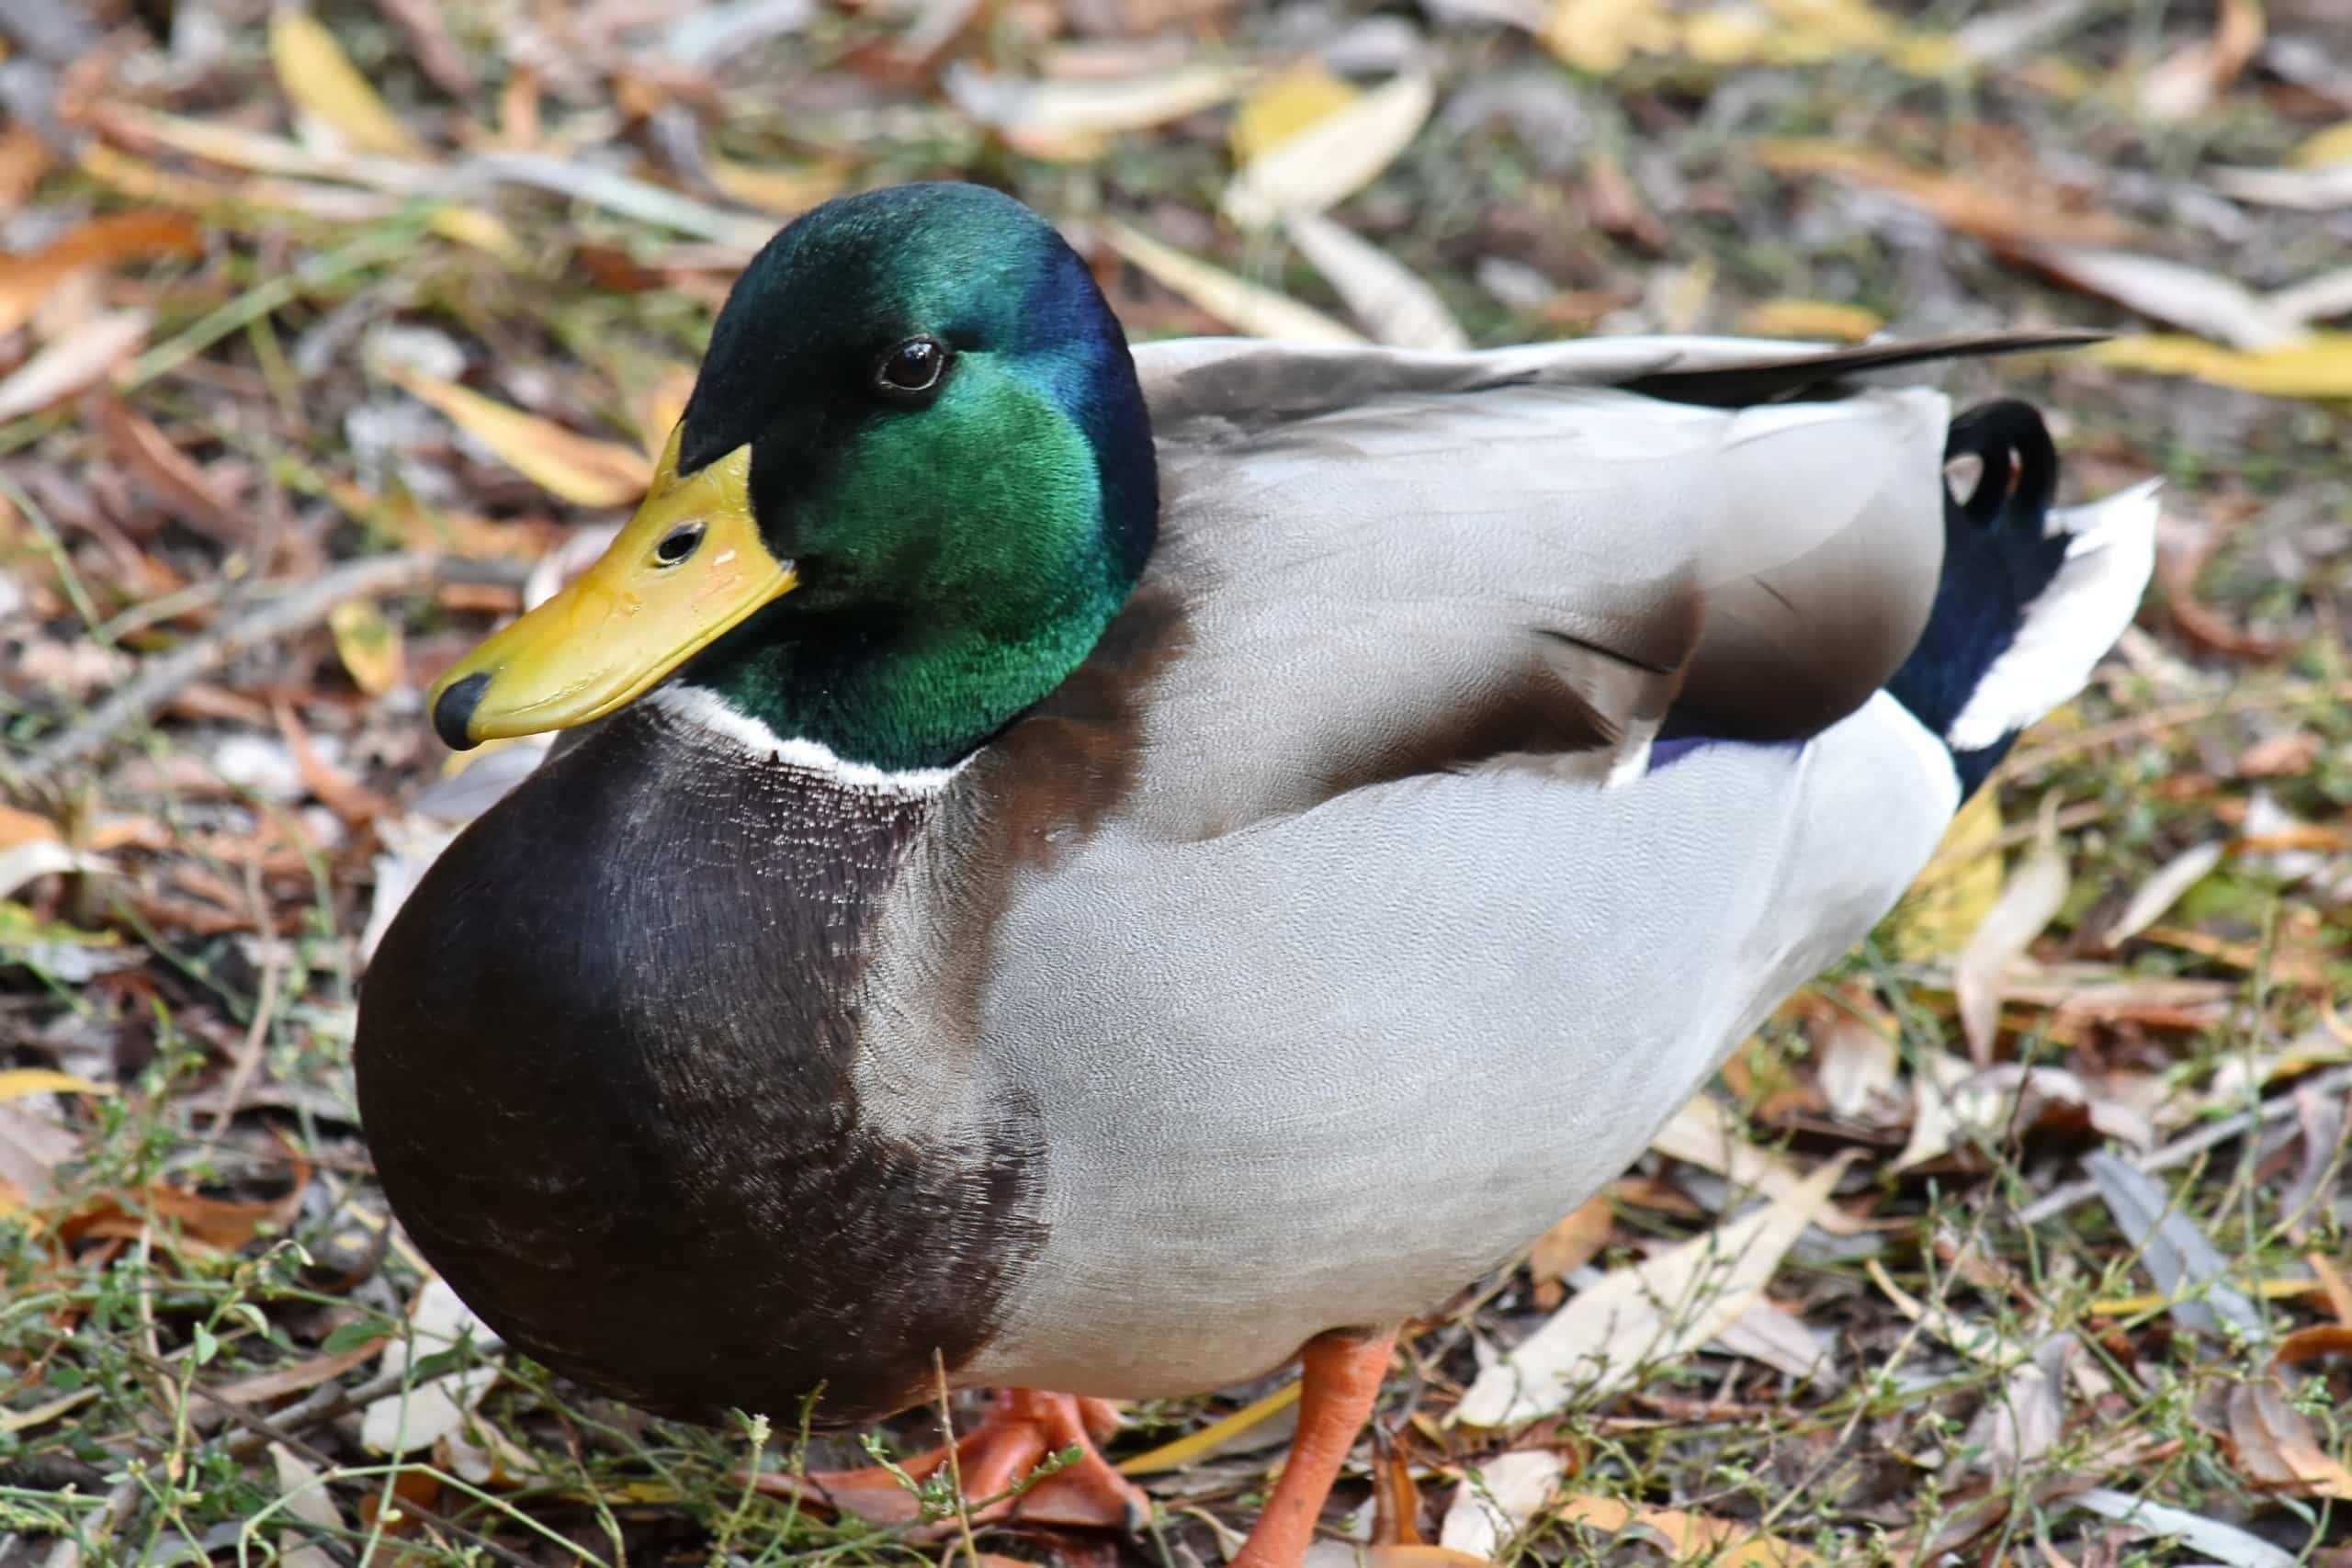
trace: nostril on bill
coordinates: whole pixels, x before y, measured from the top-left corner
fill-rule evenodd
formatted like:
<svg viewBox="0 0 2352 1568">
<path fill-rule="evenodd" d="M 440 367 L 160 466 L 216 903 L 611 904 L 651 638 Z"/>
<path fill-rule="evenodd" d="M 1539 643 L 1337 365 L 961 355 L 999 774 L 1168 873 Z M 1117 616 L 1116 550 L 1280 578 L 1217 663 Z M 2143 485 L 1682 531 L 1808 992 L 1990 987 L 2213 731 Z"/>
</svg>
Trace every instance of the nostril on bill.
<svg viewBox="0 0 2352 1568">
<path fill-rule="evenodd" d="M 432 716 L 435 728 L 447 746 L 458 750 L 469 749 L 477 743 L 469 734 L 469 722 L 491 679 L 487 672 L 477 672 L 461 679 L 444 691 L 435 704 Z"/>
</svg>

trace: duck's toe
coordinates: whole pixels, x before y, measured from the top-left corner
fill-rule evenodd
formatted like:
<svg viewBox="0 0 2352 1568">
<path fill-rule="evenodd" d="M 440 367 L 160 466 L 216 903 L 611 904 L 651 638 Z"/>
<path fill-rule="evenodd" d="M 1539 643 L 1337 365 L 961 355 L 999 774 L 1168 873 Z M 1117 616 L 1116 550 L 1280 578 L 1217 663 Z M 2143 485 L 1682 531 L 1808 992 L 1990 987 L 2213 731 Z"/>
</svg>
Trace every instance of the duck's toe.
<svg viewBox="0 0 2352 1568">
<path fill-rule="evenodd" d="M 871 1522 L 894 1526 L 922 1519 L 925 1500 L 899 1474 L 922 1483 L 946 1471 L 956 1477 L 965 1507 L 975 1520 L 1016 1518 L 1046 1524 L 1142 1530 L 1149 1521 L 1150 1500 L 1136 1485 L 1114 1471 L 1095 1445 L 1120 1424 L 1115 1407 L 1103 1401 L 1030 1390 L 1002 1390 L 978 1428 L 956 1440 L 952 1454 L 944 1446 L 902 1462 L 896 1472 L 876 1467 L 794 1476 L 766 1472 L 755 1479 L 762 1490 L 801 1496 Z M 1040 1478 L 1035 1473 L 1051 1459 L 1075 1451 L 1073 1458 Z M 955 1529 L 953 1516 L 938 1523 Z"/>
</svg>

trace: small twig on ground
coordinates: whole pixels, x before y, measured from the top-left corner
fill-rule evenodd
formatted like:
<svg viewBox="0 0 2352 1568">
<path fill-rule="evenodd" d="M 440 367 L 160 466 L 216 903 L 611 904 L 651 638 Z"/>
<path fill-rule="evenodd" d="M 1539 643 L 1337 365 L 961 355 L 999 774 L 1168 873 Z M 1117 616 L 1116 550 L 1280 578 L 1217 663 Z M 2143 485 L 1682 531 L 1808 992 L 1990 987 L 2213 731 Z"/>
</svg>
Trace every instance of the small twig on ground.
<svg viewBox="0 0 2352 1568">
<path fill-rule="evenodd" d="M 285 966 L 284 950 L 277 942 L 266 944 L 259 995 L 250 1026 L 241 1045 L 230 1077 L 206 1135 L 202 1152 L 208 1156 L 214 1151 L 249 1091 L 265 1055 L 270 1026 L 273 1021 Z"/>
<path fill-rule="evenodd" d="M 96 753 L 187 685 L 246 650 L 310 628 L 345 599 L 404 592 L 444 580 L 520 581 L 523 569 L 511 564 L 464 560 L 413 552 L 367 558 L 346 565 L 255 606 L 240 617 L 148 662 L 136 676 L 98 705 L 86 716 L 36 750 L 16 781 L 27 786 L 43 784 L 61 767 Z"/>
<path fill-rule="evenodd" d="M 223 1411 L 229 1419 L 246 1429 L 240 1438 L 252 1439 L 254 1453 L 275 1442 L 326 1472 L 341 1468 L 334 1458 L 310 1443 L 292 1429 L 197 1384 L 188 1390 Z M 400 1503 L 401 1511 L 429 1526 L 445 1530 L 501 1562 L 515 1568 L 532 1568 L 531 1562 L 482 1535 L 405 1497 Z M 166 1363 L 153 1360 L 147 1369 L 152 1374 L 168 1374 Z M 231 1439 L 232 1452 L 240 1439 Z M 397 1387 L 401 1375 L 395 1374 L 392 1380 Z"/>
<path fill-rule="evenodd" d="M 969 1506 L 965 1493 L 956 1438 L 952 1422 L 949 1386 L 942 1352 L 934 1347 L 933 1356 L 938 1413 L 955 1501 L 956 1514 L 969 1568 L 977 1568 L 980 1562 L 974 1534 Z"/>
<path fill-rule="evenodd" d="M 385 1373 L 355 1386 L 332 1385 L 280 1411 L 266 1427 L 254 1421 L 240 1420 L 246 1431 L 227 1440 L 229 1453 L 242 1459 L 259 1453 L 273 1440 L 283 1440 L 282 1433 L 296 1433 L 336 1417 L 390 1393 L 397 1393 L 407 1380 L 405 1371 Z M 243 1405 L 201 1388 L 197 1390 L 218 1406 L 251 1415 Z"/>
<path fill-rule="evenodd" d="M 2151 1173 L 2186 1163 L 2199 1155 L 2256 1126 L 2294 1114 L 2295 1098 L 2289 1094 L 2263 1103 L 2260 1107 L 2211 1122 L 2129 1164 L 2140 1171 Z M 2098 1195 L 2098 1184 L 2086 1179 L 2061 1186 L 2018 1213 L 2019 1223 L 2029 1226 L 2041 1223 Z M 2301 1080 L 2296 1087 L 2324 1094 L 2352 1087 L 2352 1066 L 2343 1066 Z"/>
</svg>

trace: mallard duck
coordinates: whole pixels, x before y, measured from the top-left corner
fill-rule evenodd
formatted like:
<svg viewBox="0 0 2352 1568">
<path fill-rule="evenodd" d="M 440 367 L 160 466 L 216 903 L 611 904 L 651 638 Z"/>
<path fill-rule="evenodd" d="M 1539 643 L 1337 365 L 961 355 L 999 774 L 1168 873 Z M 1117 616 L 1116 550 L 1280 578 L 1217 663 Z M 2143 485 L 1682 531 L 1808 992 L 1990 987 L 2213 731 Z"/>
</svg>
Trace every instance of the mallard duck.
<svg viewBox="0 0 2352 1568">
<path fill-rule="evenodd" d="M 356 1046 L 361 1109 L 390 1203 L 424 1255 L 506 1340 L 559 1371 L 661 1415 L 867 1422 L 956 1385 L 1016 1389 L 957 1450 L 967 1493 L 983 1496 L 1065 1444 L 1083 1457 L 1046 1483 L 1116 1519 L 1143 1500 L 1099 1458 L 1103 1398 L 1191 1394 L 1305 1361 L 1301 1427 L 1242 1568 L 1292 1568 L 1374 1398 L 1396 1326 L 1506 1259 L 1619 1173 L 1759 1019 L 1885 914 L 2019 728 L 2075 691 L 2132 616 L 2152 565 L 2152 494 L 2053 511 L 2056 454 L 2030 408 L 1999 401 L 1952 420 L 1940 394 L 1850 386 L 1861 370 L 2068 340 L 2011 337 L 1826 352 L 1728 339 L 1612 339 L 1446 355 L 1198 339 L 1131 347 L 1083 261 L 1027 208 L 979 186 L 930 183 L 834 200 L 786 227 L 736 283 L 643 507 L 592 570 L 451 668 L 428 700 L 449 745 L 584 726 L 441 856 L 391 925 L 366 976 Z"/>
</svg>

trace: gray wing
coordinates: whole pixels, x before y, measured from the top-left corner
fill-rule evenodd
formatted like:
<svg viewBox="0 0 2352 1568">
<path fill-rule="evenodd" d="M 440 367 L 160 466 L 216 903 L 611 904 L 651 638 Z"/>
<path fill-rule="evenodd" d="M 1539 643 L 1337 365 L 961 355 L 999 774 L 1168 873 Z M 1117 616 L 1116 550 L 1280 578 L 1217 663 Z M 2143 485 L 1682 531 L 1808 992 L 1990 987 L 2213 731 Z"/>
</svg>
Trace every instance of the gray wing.
<svg viewBox="0 0 2352 1568">
<path fill-rule="evenodd" d="M 1127 700 L 1139 761 L 1120 812 L 1174 837 L 1211 835 L 1389 778 L 1528 761 L 1600 780 L 1636 772 L 1667 711 L 1707 733 L 1757 739 L 1802 739 L 1856 708 L 1901 662 L 1924 626 L 1940 564 L 1945 400 L 1927 389 L 1867 392 L 1839 400 L 1722 409 L 1623 391 L 1613 383 L 1742 371 L 1791 359 L 1783 347 L 1712 340 L 1627 339 L 1454 355 L 1299 348 L 1208 339 L 1144 346 L 1136 356 L 1161 443 L 1163 536 L 1138 602 L 1157 646 L 1109 642 L 1101 668 L 1073 683 L 1070 700 L 1099 712 L 1107 684 L 1134 678 L 1149 688 Z"/>
</svg>

